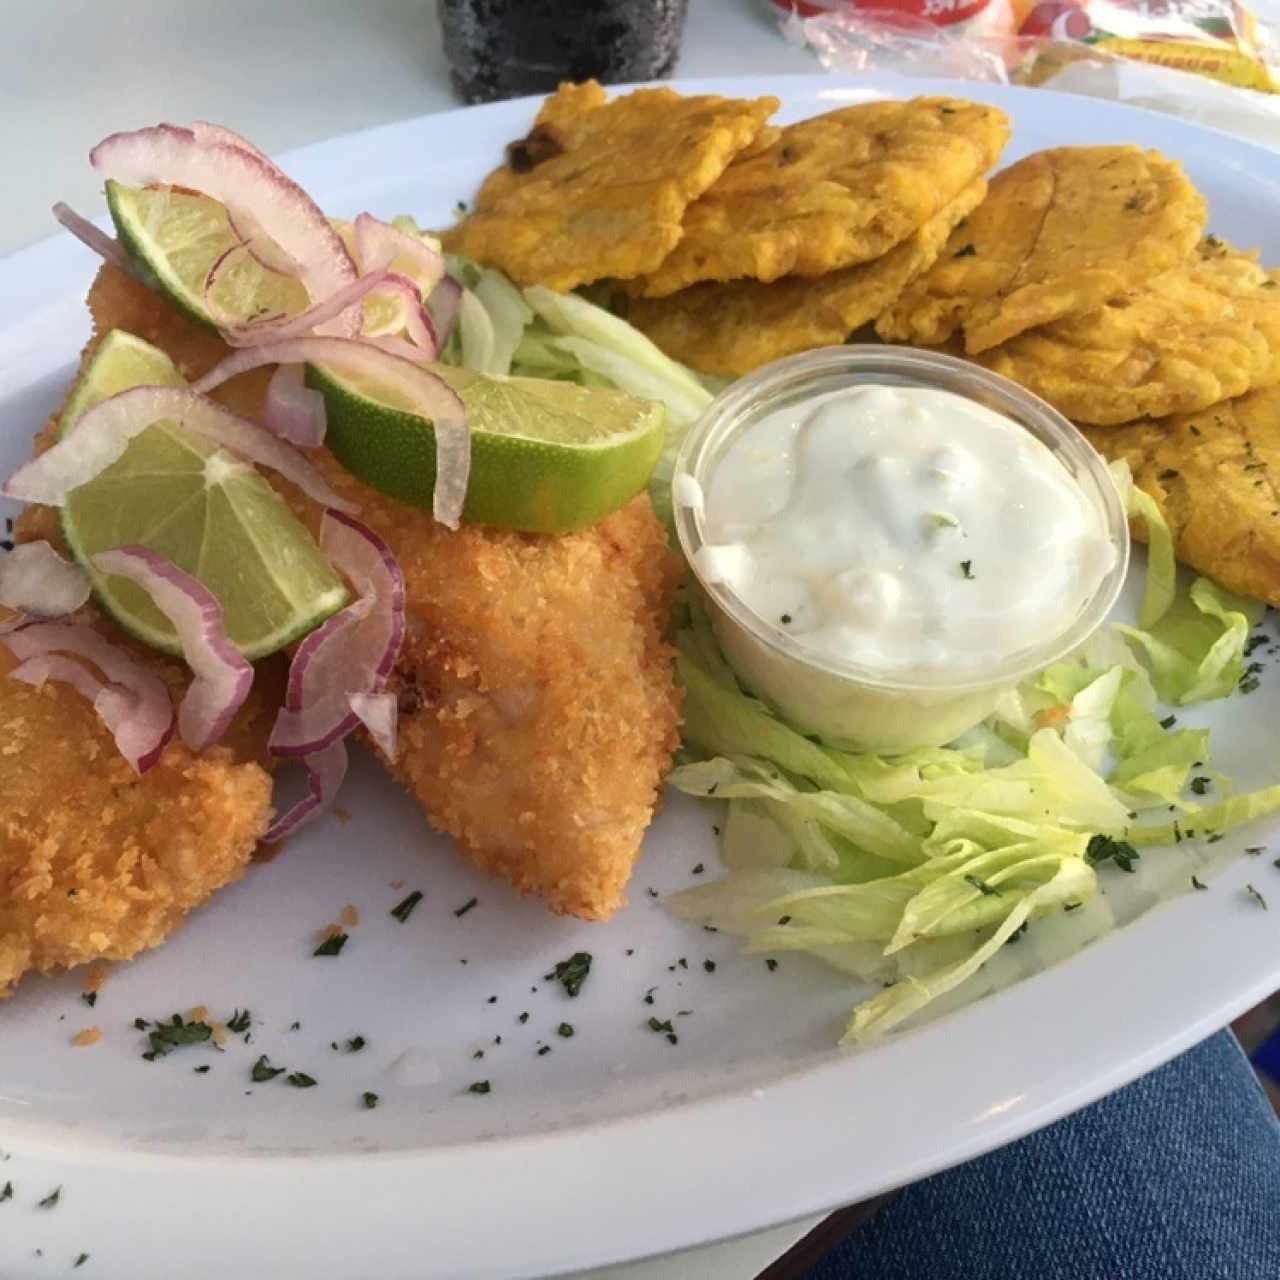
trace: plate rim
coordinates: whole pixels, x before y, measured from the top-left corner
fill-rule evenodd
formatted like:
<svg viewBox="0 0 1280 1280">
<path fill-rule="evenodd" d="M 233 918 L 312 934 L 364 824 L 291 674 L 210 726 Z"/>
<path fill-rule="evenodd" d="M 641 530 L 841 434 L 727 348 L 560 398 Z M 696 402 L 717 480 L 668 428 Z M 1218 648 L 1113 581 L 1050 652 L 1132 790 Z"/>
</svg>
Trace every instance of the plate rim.
<svg viewBox="0 0 1280 1280">
<path fill-rule="evenodd" d="M 250 1209 L 253 1196 L 323 1201 L 357 1169 L 363 1208 L 348 1198 L 349 1217 L 331 1230 L 360 1242 L 390 1229 L 407 1236 L 419 1196 L 437 1194 L 463 1223 L 482 1224 L 493 1200 L 495 1166 L 504 1170 L 503 1195 L 539 1209 L 520 1236 L 462 1230 L 467 1239 L 440 1240 L 438 1222 L 427 1222 L 378 1264 L 396 1274 L 421 1274 L 425 1247 L 450 1276 L 545 1275 L 645 1257 L 773 1226 L 888 1190 L 981 1154 L 1068 1114 L 1173 1057 L 1280 985 L 1280 940 L 1253 942 L 1243 907 L 1224 892 L 1212 903 L 1196 900 L 1196 927 L 1207 931 L 1206 910 L 1223 914 L 1221 947 L 1209 966 L 1189 948 L 1161 960 L 1160 989 L 1178 980 L 1188 994 L 1185 1017 L 1175 1027 L 1150 1009 L 1136 1010 L 1118 1056 L 1088 1043 L 1095 1013 L 1064 998 L 1081 987 L 1116 998 L 1108 976 L 1119 970 L 1149 981 L 1148 933 L 1175 938 L 1192 899 L 1166 903 L 1045 972 L 877 1047 L 882 1077 L 899 1078 L 920 1095 L 922 1063 L 914 1047 L 943 1028 L 954 1043 L 1000 1044 L 1000 1030 L 1056 1000 L 1057 1028 L 1036 1050 L 1045 1074 L 1028 1085 L 1025 1062 L 996 1055 L 983 1078 L 958 1082 L 947 1102 L 916 1096 L 915 1126 L 934 1129 L 874 1168 L 858 1168 L 846 1134 L 833 1134 L 832 1115 L 849 1115 L 876 1130 L 855 1095 L 864 1086 L 845 1055 L 788 1074 L 763 1090 L 744 1087 L 649 1112 L 525 1136 L 398 1152 L 192 1156 L 23 1138 L 4 1142 L 5 1151 L 106 1181 L 155 1210 L 170 1205 L 185 1233 L 194 1225 L 182 1211 L 197 1184 L 224 1198 L 224 1214 Z M 926 90 L 1032 107 L 1042 121 L 1059 108 L 1123 123 L 1135 114 L 1175 137 L 1206 137 L 1226 153 L 1221 163 L 1249 165 L 1280 180 L 1280 155 L 1234 135 L 1128 105 L 1042 90 L 937 79 L 924 82 Z M 57 234 L 0 259 L 0 352 L 39 289 L 84 287 L 92 255 Z M 500 123 L 524 119 L 539 96 L 428 114 L 330 138 L 280 155 L 292 173 L 330 164 L 344 153 L 422 130 L 445 137 L 460 120 Z M 888 75 L 803 74 L 677 79 L 664 82 L 681 91 L 755 93 L 777 88 L 784 103 L 815 103 L 853 90 L 892 94 L 921 90 L 922 80 Z M 1237 862 L 1218 878 L 1224 890 L 1243 889 L 1248 863 Z M 326 1235 L 313 1254 L 337 1264 L 334 1239 Z M 1256 963 L 1246 981 L 1234 967 L 1242 956 Z M 1063 1048 L 1087 1044 L 1083 1057 L 1063 1061 Z M 591 1232 L 583 1231 L 585 1205 L 592 1209 Z M 882 1118 L 879 1137 L 898 1136 Z M 744 1171 L 725 1184 L 726 1169 Z"/>
</svg>

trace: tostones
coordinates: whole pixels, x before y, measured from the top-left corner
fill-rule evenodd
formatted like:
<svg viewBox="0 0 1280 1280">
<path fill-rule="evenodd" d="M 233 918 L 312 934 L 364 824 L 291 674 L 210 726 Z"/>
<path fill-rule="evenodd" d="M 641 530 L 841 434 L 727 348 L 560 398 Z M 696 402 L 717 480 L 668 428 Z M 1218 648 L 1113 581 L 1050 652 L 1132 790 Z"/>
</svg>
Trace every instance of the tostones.
<svg viewBox="0 0 1280 1280">
<path fill-rule="evenodd" d="M 1157 501 L 1171 528 L 1178 558 L 1233 591 L 1280 606 L 1280 386 L 1272 386 L 1194 413 L 1116 427 L 1085 429 L 1090 442 L 1107 458 L 1127 460 L 1137 484 Z"/>
<path fill-rule="evenodd" d="M 1108 425 L 1199 410 L 1280 380 L 1280 273 L 1268 273 L 1249 255 L 1234 250 L 1216 237 L 1208 237 L 1195 259 L 1096 309 L 1023 333 L 978 357 L 985 366 L 1016 381 L 1080 423 Z"/>
<path fill-rule="evenodd" d="M 996 162 L 1009 134 L 1008 119 L 998 108 L 951 98 L 930 97 L 865 103 L 840 109 L 784 128 L 774 143 L 732 163 L 714 185 L 685 211 L 683 237 L 662 265 L 634 284 L 629 292 L 652 298 L 667 295 L 700 281 L 746 278 L 768 282 L 789 275 L 818 275 L 876 259 L 916 231 Z"/>
<path fill-rule="evenodd" d="M 871 321 L 896 299 L 906 285 L 932 264 L 954 226 L 982 201 L 987 185 L 979 178 L 911 236 L 873 261 L 815 277 L 793 276 L 767 283 L 751 280 L 701 283 L 664 298 L 631 300 L 626 318 L 674 358 L 707 373 L 736 377 L 775 359 L 809 349 L 843 343 L 854 330 Z"/>
<path fill-rule="evenodd" d="M 776 98 L 732 99 L 714 95 L 685 97 L 667 88 L 643 89 L 608 100 L 597 82 L 564 85 L 545 102 L 529 135 L 507 146 L 507 162 L 488 176 L 475 199 L 473 212 L 442 236 L 447 248 L 501 269 L 520 284 L 541 283 L 561 291 L 606 277 L 628 279 L 658 267 L 680 238 L 686 206 L 713 184 L 736 154 L 752 143 L 778 104 Z"/>
<path fill-rule="evenodd" d="M 1176 162 L 1134 145 L 1056 148 L 1031 154 L 993 177 L 987 199 L 954 234 L 936 263 L 876 324 L 881 338 L 923 345 L 940 345 L 961 329 L 968 354 L 982 352 L 1033 327 L 1098 308 L 1190 259 L 1204 230 L 1206 203 Z"/>
</svg>

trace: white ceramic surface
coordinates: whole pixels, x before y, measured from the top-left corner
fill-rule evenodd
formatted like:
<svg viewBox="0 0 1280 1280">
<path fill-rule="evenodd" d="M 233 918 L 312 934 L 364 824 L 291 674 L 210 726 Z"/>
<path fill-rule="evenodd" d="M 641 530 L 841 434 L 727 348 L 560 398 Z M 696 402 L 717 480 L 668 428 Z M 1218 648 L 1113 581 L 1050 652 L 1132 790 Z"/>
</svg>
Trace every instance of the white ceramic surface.
<svg viewBox="0 0 1280 1280">
<path fill-rule="evenodd" d="M 1184 847 L 1144 858 L 1145 877 L 1114 886 L 1117 917 L 1140 915 L 1160 879 L 1179 881 L 1213 854 L 1271 842 L 1272 854 L 1228 865 L 1205 892 L 1160 907 L 1050 970 L 858 1054 L 833 1048 L 852 994 L 841 976 L 794 956 L 770 974 L 759 957 L 736 957 L 731 941 L 675 922 L 650 895 L 697 882 L 696 863 L 715 869 L 714 812 L 673 796 L 653 826 L 633 882 L 632 904 L 606 927 L 559 920 L 461 865 L 371 761 L 359 760 L 343 800 L 353 817 L 322 823 L 198 914 L 170 944 L 115 972 L 90 1011 L 75 978 L 28 981 L 0 1010 L 0 1181 L 14 1182 L 14 1200 L 0 1206 L 0 1278 L 15 1280 L 63 1268 L 88 1251 L 83 1274 L 141 1280 L 172 1276 L 503 1277 L 546 1275 L 643 1256 L 795 1219 L 909 1181 L 1018 1137 L 1150 1069 L 1280 984 L 1279 916 L 1261 910 L 1242 887 L 1251 880 L 1280 907 L 1280 824 L 1201 849 Z M 511 103 L 391 125 L 285 155 L 284 164 L 335 214 L 406 211 L 439 223 L 529 122 L 530 104 Z M 1253 146 L 1161 117 L 1041 92 L 952 85 L 953 91 L 1005 104 L 1016 126 L 1007 159 L 1051 143 L 1135 140 L 1176 154 L 1210 197 L 1213 229 L 1280 260 L 1280 235 L 1264 211 L 1280 207 L 1280 159 Z M 82 302 L 93 256 L 64 236 L 0 262 L 0 469 L 11 467 L 62 390 L 87 329 Z M 1278 680 L 1268 671 L 1261 691 L 1185 718 L 1217 725 L 1217 760 L 1247 786 L 1277 780 Z M 199 1004 L 221 1017 L 246 1004 L 254 1011 L 253 1043 L 142 1062 L 143 1038 L 129 1024 Z M 892 79 L 777 78 L 685 85 L 746 94 L 781 90 L 787 119 L 903 87 Z M 350 901 L 363 916 L 339 959 L 313 959 L 314 933 Z M 542 978 L 556 961 L 582 948 L 594 954 L 593 975 L 574 1001 Z M 248 1069 L 259 1053 L 319 1079 L 313 1090 L 250 1083 Z M 1031 968 L 1071 941 L 1064 932 L 1013 952 L 1011 964 Z M 386 914 L 413 887 L 426 896 L 407 925 Z M 678 1046 L 646 1029 L 651 1014 L 676 1018 Z M 72 1032 L 93 1023 L 104 1029 L 98 1046 L 71 1049 Z M 328 1046 L 358 1033 L 369 1046 L 354 1056 Z M 363 1090 L 382 1096 L 376 1112 L 360 1107 Z M 493 1082 L 486 1097 L 465 1091 L 477 1079 Z M 56 1209 L 35 1203 L 61 1184 Z M 479 905 L 459 919 L 453 911 L 475 895 Z"/>
</svg>

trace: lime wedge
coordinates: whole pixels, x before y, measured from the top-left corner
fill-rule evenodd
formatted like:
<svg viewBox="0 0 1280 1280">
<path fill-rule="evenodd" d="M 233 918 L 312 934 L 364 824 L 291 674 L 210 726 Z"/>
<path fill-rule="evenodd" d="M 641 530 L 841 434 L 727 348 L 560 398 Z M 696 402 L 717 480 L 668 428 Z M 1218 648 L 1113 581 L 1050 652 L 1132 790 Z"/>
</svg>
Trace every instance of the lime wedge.
<svg viewBox="0 0 1280 1280">
<path fill-rule="evenodd" d="M 206 326 L 216 328 L 205 298 L 205 281 L 211 266 L 238 243 L 223 205 L 202 195 L 166 189 L 130 188 L 110 180 L 105 184 L 108 208 L 124 248 L 147 281 L 189 317 Z M 247 321 L 263 315 L 296 314 L 308 306 L 307 292 L 299 282 L 266 269 L 246 250 L 239 251 L 217 273 L 211 298 L 219 312 Z M 370 336 L 399 334 L 404 326 L 396 298 L 376 293 L 364 299 L 364 332 Z M 349 250 L 354 249 L 352 224 L 335 219 L 331 223 Z"/>
<path fill-rule="evenodd" d="M 181 650 L 172 625 L 135 583 L 96 572 L 90 560 L 98 551 L 138 543 L 165 555 L 201 581 L 222 604 L 227 635 L 251 661 L 276 651 L 311 629 L 349 600 L 346 588 L 310 534 L 261 475 L 211 442 L 184 431 L 176 422 L 156 422 L 132 441 L 123 456 L 90 482 L 72 491 L 62 513 L 62 526 L 69 549 L 91 575 L 99 602 L 129 632 L 153 647 L 176 654 Z M 137 385 L 185 386 L 181 373 L 161 350 L 119 330 L 108 333 L 73 388 L 61 419 L 64 434 L 84 412 L 111 395 Z"/>
<path fill-rule="evenodd" d="M 620 392 L 549 380 L 493 377 L 438 364 L 433 370 L 457 390 L 466 406 L 472 431 L 472 462 L 464 520 L 533 532 L 569 532 L 599 521 L 644 489 L 665 439 L 663 406 Z M 307 382 L 325 395 L 328 425 L 326 444 L 355 477 L 389 495 L 417 506 L 431 507 L 435 470 L 435 440 L 431 425 L 381 389 L 357 385 L 320 367 L 308 366 Z"/>
<path fill-rule="evenodd" d="M 150 283 L 191 319 L 214 328 L 205 299 L 205 281 L 211 266 L 238 242 L 222 204 L 201 195 L 168 189 L 129 188 L 109 180 L 106 184 L 107 205 L 123 246 Z M 211 299 L 220 310 L 246 320 L 263 315 L 294 314 L 306 308 L 308 297 L 300 282 L 263 268 L 246 249 L 231 257 L 217 275 Z"/>
</svg>

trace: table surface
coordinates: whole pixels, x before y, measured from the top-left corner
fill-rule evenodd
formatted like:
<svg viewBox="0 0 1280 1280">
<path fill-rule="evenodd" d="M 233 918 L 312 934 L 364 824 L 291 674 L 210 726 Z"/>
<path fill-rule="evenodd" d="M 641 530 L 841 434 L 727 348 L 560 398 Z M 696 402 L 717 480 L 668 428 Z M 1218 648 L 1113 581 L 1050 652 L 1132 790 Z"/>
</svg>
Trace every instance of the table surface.
<svg viewBox="0 0 1280 1280">
<path fill-rule="evenodd" d="M 0 172 L 5 175 L 0 211 L 0 257 L 54 233 L 50 205 L 62 199 L 91 218 L 104 211 L 100 181 L 85 162 L 88 149 L 105 134 L 163 120 L 207 119 L 228 124 L 273 154 L 366 127 L 454 107 L 432 0 L 270 0 L 224 0 L 216 5 L 175 4 L 170 0 L 49 0 L 10 7 L 0 48 Z M 763 0 L 691 0 L 677 76 L 808 73 L 816 68 L 811 55 L 784 42 Z M 817 1218 L 670 1258 L 590 1273 L 591 1280 L 670 1280 L 695 1274 L 702 1280 L 741 1280 L 755 1275 L 822 1220 Z"/>
</svg>

